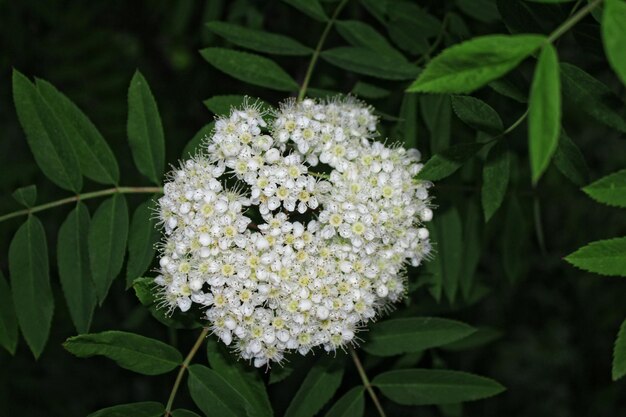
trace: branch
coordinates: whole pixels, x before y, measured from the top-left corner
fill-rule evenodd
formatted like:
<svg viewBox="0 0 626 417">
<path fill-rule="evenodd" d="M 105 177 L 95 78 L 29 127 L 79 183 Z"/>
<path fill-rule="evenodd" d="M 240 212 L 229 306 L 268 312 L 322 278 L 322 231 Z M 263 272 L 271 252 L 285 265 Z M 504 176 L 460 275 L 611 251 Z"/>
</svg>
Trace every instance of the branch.
<svg viewBox="0 0 626 417">
<path fill-rule="evenodd" d="M 371 384 L 363 366 L 356 352 L 353 348 L 350 348 L 350 353 L 353 360 L 363 383 L 371 398 L 374 403 L 376 408 L 378 412 L 381 417 L 387 417 L 374 390 Z"/>
<path fill-rule="evenodd" d="M 162 193 L 163 191 L 162 187 L 115 187 L 111 188 L 87 193 L 80 194 L 40 205 L 29 208 L 16 211 L 0 216 L 0 222 L 16 217 L 30 214 L 51 208 L 79 201 L 91 199 L 100 197 L 119 193 L 123 194 L 144 193 Z"/>
<path fill-rule="evenodd" d="M 322 48 L 329 33 L 331 28 L 338 16 L 340 12 L 346 4 L 348 0 L 342 0 L 335 10 L 332 16 L 326 25 L 319 40 L 306 72 L 303 82 L 298 95 L 298 101 L 302 101 L 305 96 L 308 86 L 311 77 L 316 63 L 319 57 Z"/>
<path fill-rule="evenodd" d="M 197 352 L 209 332 L 209 328 L 204 328 L 193 346 L 187 356 L 182 363 L 169 397 L 165 410 L 164 417 L 168 417 L 171 416 L 171 412 L 175 398 L 186 369 L 188 368 L 191 361 Z"/>
</svg>

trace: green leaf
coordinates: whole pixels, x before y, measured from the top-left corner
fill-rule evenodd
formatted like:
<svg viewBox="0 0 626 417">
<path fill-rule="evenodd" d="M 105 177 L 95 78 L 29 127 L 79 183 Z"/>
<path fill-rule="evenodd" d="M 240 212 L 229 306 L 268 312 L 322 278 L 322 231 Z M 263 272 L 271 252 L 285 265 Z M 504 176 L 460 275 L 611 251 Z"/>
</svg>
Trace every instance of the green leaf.
<svg viewBox="0 0 626 417">
<path fill-rule="evenodd" d="M 284 365 L 282 366 L 276 366 L 271 369 L 270 373 L 269 384 L 273 384 L 281 382 L 287 378 L 293 373 L 294 369 L 288 366 Z"/>
<path fill-rule="evenodd" d="M 204 366 L 195 364 L 189 367 L 189 374 L 188 384 L 190 393 L 193 400 L 203 413 L 208 416 L 233 417 L 240 417 L 246 415 L 244 404 L 244 400 L 218 373 Z"/>
<path fill-rule="evenodd" d="M 206 24 L 210 31 L 237 45 L 260 52 L 272 54 L 282 55 L 305 56 L 313 53 L 312 49 L 289 37 L 282 35 L 267 32 L 263 30 L 257 30 L 234 24 L 218 21 L 214 21 Z"/>
<path fill-rule="evenodd" d="M 494 1 L 490 0 L 457 0 L 456 4 L 459 8 L 462 11 L 467 15 L 482 22 L 489 23 L 501 19 L 500 14 Z"/>
<path fill-rule="evenodd" d="M 626 375 L 626 320 L 624 320 L 620 327 L 616 341 L 614 347 L 613 354 L 612 375 L 612 379 L 616 381 Z"/>
<path fill-rule="evenodd" d="M 78 193 L 82 186 L 82 177 L 80 173 L 78 158 L 75 154 L 68 137 L 61 123 L 48 104 L 41 96 L 32 82 L 15 69 L 13 75 L 13 97 L 18 117 L 26 136 L 30 148 L 38 165 L 46 176 L 59 187 Z"/>
<path fill-rule="evenodd" d="M 113 360 L 121 367 L 145 375 L 157 375 L 166 373 L 178 367 L 183 361 L 182 356 L 175 348 L 158 340 L 132 333 L 120 331 L 107 331 L 99 333 L 86 334 L 68 338 L 63 345 L 66 350 L 78 357 L 85 358 L 101 355 Z"/>
<path fill-rule="evenodd" d="M 626 55 L 624 52 L 624 45 L 626 45 L 626 25 L 623 23 L 626 22 L 626 3 L 622 0 L 606 0 L 602 17 L 602 38 L 605 50 L 609 63 L 624 85 L 626 85 Z"/>
<path fill-rule="evenodd" d="M 214 96 L 204 101 L 203 104 L 212 112 L 217 116 L 228 116 L 234 108 L 240 108 L 245 105 L 258 106 L 263 111 L 267 111 L 271 109 L 271 106 L 266 102 L 260 99 L 241 95 L 223 95 L 219 96 Z"/>
<path fill-rule="evenodd" d="M 12 195 L 15 200 L 19 203 L 29 208 L 33 206 L 36 201 L 37 194 L 37 190 L 36 185 L 28 185 L 30 186 L 21 187 L 15 190 Z"/>
<path fill-rule="evenodd" d="M 617 238 L 593 242 L 579 249 L 565 258 L 566 261 L 579 268 L 584 270 L 602 275 L 626 277 L 626 237 Z"/>
<path fill-rule="evenodd" d="M 527 255 L 526 250 L 528 235 L 528 223 L 524 215 L 526 211 L 522 209 L 517 198 L 514 194 L 508 201 L 504 229 L 501 235 L 502 253 L 502 261 L 505 275 L 511 283 L 517 281 L 525 270 L 527 270 Z"/>
<path fill-rule="evenodd" d="M 486 345 L 498 339 L 502 336 L 501 332 L 495 329 L 487 327 L 482 327 L 475 330 L 477 331 L 460 340 L 444 346 L 442 349 L 455 352 L 478 348 Z"/>
<path fill-rule="evenodd" d="M 363 396 L 364 386 L 356 386 L 341 397 L 326 414 L 325 417 L 362 417 L 364 413 L 364 398 Z"/>
<path fill-rule="evenodd" d="M 552 4 L 563 3 L 572 2 L 576 0 L 524 0 L 526 1 L 540 3 L 545 3 Z"/>
<path fill-rule="evenodd" d="M 463 247 L 462 266 L 460 272 L 459 282 L 462 294 L 465 301 L 469 301 L 474 293 L 476 270 L 482 253 L 483 245 L 483 239 L 482 232 L 484 227 L 481 214 L 481 208 L 477 198 L 471 198 L 467 203 L 465 210 L 461 214 L 463 221 Z"/>
<path fill-rule="evenodd" d="M 119 405 L 102 409 L 89 415 L 88 417 L 160 417 L 164 414 L 165 410 L 164 406 L 157 402 L 137 402 L 139 403 L 134 403 Z"/>
<path fill-rule="evenodd" d="M 165 146 L 163 129 L 157 105 L 147 82 L 140 72 L 136 71 L 131 81 L 128 92 L 128 111 L 127 134 L 134 161 L 139 171 L 151 181 L 156 184 L 161 184 L 165 162 Z"/>
<path fill-rule="evenodd" d="M 338 91 L 320 88 L 319 88 L 312 87 L 307 89 L 307 96 L 309 97 L 316 98 L 324 100 L 329 99 L 336 96 L 343 94 L 339 92 Z"/>
<path fill-rule="evenodd" d="M 482 399 L 496 395 L 506 390 L 503 386 L 491 379 L 459 371 L 422 369 L 411 369 L 407 370 L 399 370 L 382 373 L 375 377 L 372 384 L 380 388 L 384 395 L 396 403 L 407 405 L 418 405 L 451 404 Z"/>
<path fill-rule="evenodd" d="M 139 205 L 133 214 L 128 237 L 128 258 L 126 274 L 127 281 L 127 287 L 131 286 L 134 279 L 141 277 L 151 264 L 155 254 L 155 246 L 159 238 L 159 232 L 156 226 L 156 221 L 154 217 L 154 203 L 151 199 Z"/>
<path fill-rule="evenodd" d="M 0 345 L 6 349 L 11 355 L 14 355 L 16 350 L 18 338 L 18 328 L 17 319 L 12 296 L 11 290 L 1 270 L 0 272 Z"/>
<path fill-rule="evenodd" d="M 580 109 L 598 121 L 625 134 L 626 132 L 626 119 L 619 109 L 623 108 L 624 104 L 611 89 L 581 69 L 573 65 L 565 63 L 560 63 L 562 88 L 564 97 L 572 102 L 574 106 Z"/>
<path fill-rule="evenodd" d="M 455 206 L 444 211 L 438 211 L 437 215 L 429 225 L 431 240 L 434 244 L 434 259 L 426 264 L 427 270 L 433 274 L 434 278 L 435 286 L 433 290 L 435 298 L 439 300 L 442 290 L 450 302 L 454 302 L 459 285 L 461 267 L 462 267 L 463 246 L 462 225 L 460 215 Z"/>
<path fill-rule="evenodd" d="M 207 48 L 200 51 L 202 57 L 219 70 L 237 79 L 247 83 L 281 91 L 296 91 L 299 85 L 294 81 L 292 77 L 273 61 L 267 58 L 253 54 L 221 48 Z"/>
<path fill-rule="evenodd" d="M 412 92 L 451 93 L 469 93 L 502 76 L 514 68 L 523 60 L 539 48 L 546 38 L 539 35 L 491 35 L 478 37 L 446 49 L 431 61 L 407 91 Z"/>
<path fill-rule="evenodd" d="M 171 415 L 173 416 L 171 417 L 200 417 L 199 415 L 194 412 L 188 410 L 182 409 L 179 409 L 172 411 Z"/>
<path fill-rule="evenodd" d="M 286 3 L 292 6 L 312 18 L 319 21 L 324 22 L 328 20 L 328 18 L 323 8 L 318 0 L 282 0 Z"/>
<path fill-rule="evenodd" d="M 386 38 L 369 25 L 360 21 L 354 20 L 347 20 L 345 21 L 337 21 L 335 24 L 340 35 L 349 43 L 353 46 L 366 48 L 381 54 L 386 54 L 403 61 L 407 61 L 404 55 L 390 45 Z"/>
<path fill-rule="evenodd" d="M 429 48 L 428 38 L 433 37 L 439 34 L 441 30 L 441 21 L 430 14 L 413 2 L 403 1 L 394 1 L 389 3 L 388 8 L 388 21 L 386 25 L 388 29 L 389 36 L 400 48 L 414 55 L 426 53 Z"/>
<path fill-rule="evenodd" d="M 502 21 L 511 33 L 544 33 L 552 30 L 553 27 L 546 22 L 546 17 L 553 13 L 554 9 L 549 6 L 537 4 L 531 4 L 522 0 L 495 0 Z"/>
<path fill-rule="evenodd" d="M 126 247 L 129 224 L 127 203 L 124 196 L 120 194 L 115 194 L 100 205 L 93 217 L 88 236 L 88 245 L 91 271 L 95 286 L 98 300 L 102 304 L 114 279 L 121 271 Z"/>
<path fill-rule="evenodd" d="M 510 153 L 508 150 L 508 145 L 503 139 L 494 145 L 489 151 L 483 168 L 482 177 L 483 179 L 481 191 L 481 199 L 485 221 L 487 223 L 503 202 L 508 186 L 510 173 Z"/>
<path fill-rule="evenodd" d="M 489 83 L 489 87 L 499 94 L 503 96 L 507 97 L 520 103 L 527 103 L 528 100 L 525 92 L 511 80 L 507 79 L 507 77 L 504 77 L 493 81 Z"/>
<path fill-rule="evenodd" d="M 447 344 L 463 338 L 474 332 L 474 328 L 464 323 L 453 320 L 438 318 L 421 318 L 404 318 L 387 320 L 373 324 L 370 328 L 368 339 L 362 348 L 368 353 L 379 356 L 389 356 L 417 352 Z"/>
<path fill-rule="evenodd" d="M 61 122 L 78 160 L 82 174 L 95 181 L 104 184 L 117 184 L 119 180 L 119 170 L 117 162 L 111 149 L 96 127 L 86 115 L 67 97 L 48 82 L 37 78 L 36 83 L 37 89 Z"/>
<path fill-rule="evenodd" d="M 228 116 L 234 108 L 241 106 L 246 98 L 246 96 L 240 95 L 223 95 L 219 96 L 214 96 L 209 99 L 202 101 L 206 108 L 217 116 Z"/>
<path fill-rule="evenodd" d="M 576 185 L 581 187 L 588 183 L 590 176 L 589 169 L 582 153 L 575 143 L 570 139 L 563 129 L 560 136 L 558 146 L 554 156 L 554 162 L 556 167 L 562 174 Z"/>
<path fill-rule="evenodd" d="M 612 206 L 626 208 L 626 169 L 625 169 L 604 177 L 583 188 L 583 191 L 598 202 Z"/>
<path fill-rule="evenodd" d="M 528 121 L 529 137 L 529 149 L 532 181 L 535 185 L 547 168 L 557 147 L 561 128 L 561 97 L 558 59 L 555 48 L 550 44 L 546 44 L 541 51 L 535 71 L 530 92 Z"/>
<path fill-rule="evenodd" d="M 399 116 L 400 120 L 397 125 L 398 136 L 402 136 L 405 148 L 417 148 L 418 132 L 418 99 L 417 95 L 411 94 L 404 94 L 402 100 Z"/>
<path fill-rule="evenodd" d="M 367 83 L 359 81 L 353 86 L 352 93 L 356 95 L 364 98 L 373 99 L 381 99 L 389 96 L 391 93 L 389 90 Z"/>
<path fill-rule="evenodd" d="M 503 126 L 501 118 L 493 108 L 481 100 L 470 96 L 457 96 L 452 96 L 451 102 L 453 110 L 460 120 L 469 126 L 477 130 L 493 134 L 500 134 L 503 130 Z"/>
<path fill-rule="evenodd" d="M 336 391 L 340 386 L 344 371 L 343 362 L 334 357 L 326 356 L 317 361 L 304 380 L 302 384 L 291 401 L 285 413 L 285 417 L 312 417 L 331 399 Z"/>
<path fill-rule="evenodd" d="M 226 351 L 221 343 L 218 343 L 213 340 L 207 341 L 207 354 L 211 368 L 221 376 L 228 384 L 232 388 L 241 395 L 245 403 L 245 407 L 249 416 L 254 417 L 269 417 L 273 416 L 272 408 L 263 381 L 255 368 L 246 365 L 241 362 L 233 362 L 232 357 Z"/>
<path fill-rule="evenodd" d="M 59 275 L 65 297 L 72 320 L 78 333 L 84 333 L 88 332 L 97 302 L 94 285 L 90 270 L 87 238 L 90 224 L 90 214 L 84 203 L 78 202 L 76 207 L 72 210 L 61 226 L 58 234 L 57 255 Z"/>
<path fill-rule="evenodd" d="M 451 129 L 451 100 L 449 95 L 441 94 L 428 94 L 419 96 L 419 105 L 421 113 L 427 128 L 430 133 L 430 137 L 431 153 L 438 153 L 450 147 Z"/>
<path fill-rule="evenodd" d="M 448 177 L 458 170 L 461 166 L 476 154 L 483 146 L 483 144 L 477 143 L 465 143 L 453 146 L 439 153 L 432 156 L 426 163 L 417 176 L 418 179 L 436 181 Z"/>
<path fill-rule="evenodd" d="M 214 129 L 215 124 L 214 120 L 208 124 L 202 127 L 187 144 L 183 150 L 182 154 L 182 158 L 185 159 L 192 157 L 202 151 L 204 141 L 210 137 Z"/>
<path fill-rule="evenodd" d="M 389 0 L 360 0 L 360 2 L 365 9 L 382 24 L 386 24 L 386 17 L 389 6 Z"/>
<path fill-rule="evenodd" d="M 388 55 L 378 53 L 369 49 L 358 47 L 338 47 L 321 52 L 321 57 L 328 62 L 340 68 L 357 73 L 367 75 L 378 78 L 392 80 L 406 80 L 414 78 L 418 72 L 418 68 L 412 64 L 404 60 Z"/>
<path fill-rule="evenodd" d="M 11 284 L 18 322 L 25 340 L 36 358 L 40 356 L 48 339 L 54 307 L 54 300 L 51 288 L 49 275 L 48 251 L 45 233 L 42 222 L 30 214 L 28 218 L 17 231 L 10 245 L 8 259 Z"/>
</svg>

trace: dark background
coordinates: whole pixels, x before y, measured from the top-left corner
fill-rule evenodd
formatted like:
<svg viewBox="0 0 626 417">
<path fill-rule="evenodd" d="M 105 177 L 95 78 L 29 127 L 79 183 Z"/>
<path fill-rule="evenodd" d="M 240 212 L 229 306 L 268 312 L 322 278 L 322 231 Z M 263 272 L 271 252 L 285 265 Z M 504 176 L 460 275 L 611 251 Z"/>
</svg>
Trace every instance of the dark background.
<svg viewBox="0 0 626 417">
<path fill-rule="evenodd" d="M 464 415 L 541 417 L 626 415 L 626 380 L 611 383 L 610 374 L 613 341 L 626 312 L 626 282 L 622 279 L 604 278 L 576 270 L 561 259 L 587 242 L 626 234 L 625 211 L 595 204 L 552 167 L 536 192 L 531 189 L 528 171 L 525 123 L 507 138 L 517 153 L 512 188 L 504 206 L 481 232 L 482 254 L 476 277 L 482 291 L 453 306 L 436 304 L 424 289 L 410 292 L 411 307 L 393 314 L 412 312 L 456 318 L 476 326 L 488 326 L 499 333 L 498 339 L 474 349 L 460 351 L 438 350 L 419 357 L 418 367 L 448 367 L 492 377 L 507 387 L 505 394 L 464 407 Z M 223 20 L 286 34 L 313 48 L 324 26 L 279 1 L 242 0 L 228 1 L 158 1 L 0 0 L 0 193 L 0 214 L 20 209 L 9 195 L 19 186 L 37 184 L 39 204 L 68 195 L 51 184 L 37 168 L 16 116 L 11 97 L 11 71 L 13 67 L 30 77 L 40 77 L 53 83 L 86 112 L 110 143 L 122 169 L 122 185 L 149 185 L 134 169 L 126 141 L 126 93 L 131 76 L 138 67 L 149 82 L 160 110 L 166 136 L 167 162 L 174 163 L 195 132 L 213 118 L 201 101 L 217 94 L 250 94 L 276 105 L 282 94 L 247 85 L 215 70 L 196 51 L 207 46 L 232 46 L 203 28 L 208 20 Z M 102 407 L 134 401 L 166 401 L 175 375 L 147 377 L 128 372 L 101 358 L 77 359 L 62 349 L 61 342 L 75 334 L 54 272 L 56 231 L 70 209 L 69 205 L 40 213 L 47 231 L 56 308 L 49 344 L 37 362 L 21 339 L 15 358 L 0 350 L 0 416 L 83 416 Z M 445 35 L 444 45 L 471 35 L 514 31 L 549 32 L 566 19 L 573 3 L 553 6 L 530 5 L 531 15 L 514 14 L 484 22 L 453 1 L 419 1 L 438 19 L 451 10 L 463 21 L 468 32 Z M 168 341 L 186 353 L 196 336 L 192 331 L 172 331 L 154 321 L 118 278 L 104 306 L 96 310 L 92 332 L 121 328 Z M 598 124 L 565 101 L 564 126 L 582 150 L 594 180 L 626 166 L 626 144 L 624 136 Z M 560 59 L 584 68 L 624 98 L 624 91 L 605 61 L 596 20 L 589 16 L 558 44 Z M 398 115 L 404 84 L 378 81 L 339 70 L 320 60 L 311 86 L 347 93 L 360 78 L 393 90 L 391 97 L 370 102 L 387 115 Z M 472 163 L 434 189 L 437 205 L 465 207 L 479 200 L 480 164 Z M 280 416 L 310 361 L 294 358 L 291 365 L 299 370 L 284 383 L 270 386 L 270 396 Z M 507 126 L 524 112 L 526 106 L 502 97 L 489 88 L 476 93 L 498 111 Z M 0 224 L 0 266 L 6 273 L 8 245 L 21 220 L 15 219 Z M 389 415 L 456 415 L 457 409 L 420 408 L 416 412 L 384 402 Z M 274 57 L 299 83 L 309 62 L 307 57 Z M 384 29 L 356 0 L 350 2 L 340 17 L 366 21 L 384 33 Z M 533 197 L 540 202 L 546 254 L 538 247 L 532 208 Z M 506 231 L 506 214 L 513 198 L 518 200 L 522 211 L 515 232 Z M 463 141 L 474 134 L 452 116 L 452 143 Z M 430 143 L 436 143 L 419 119 L 418 145 L 427 157 Z M 366 362 L 372 375 L 393 365 L 393 360 Z M 516 74 L 528 87 L 533 65 L 525 62 Z M 519 265 L 512 277 L 504 271 L 503 257 L 516 258 Z M 349 366 L 341 391 L 358 383 L 358 374 Z M 184 388 L 177 398 L 177 405 L 193 407 Z M 326 44 L 333 46 L 346 44 L 334 31 Z M 387 132 L 393 132 L 396 118 L 383 123 Z M 505 240 L 521 242 L 511 254 Z M 100 189 L 97 184 L 88 183 L 85 191 Z M 419 271 L 412 271 L 411 282 L 418 282 Z M 129 197 L 133 207 L 142 197 Z M 203 351 L 195 360 L 206 361 Z M 92 211 L 98 202 L 88 202 Z"/>
</svg>

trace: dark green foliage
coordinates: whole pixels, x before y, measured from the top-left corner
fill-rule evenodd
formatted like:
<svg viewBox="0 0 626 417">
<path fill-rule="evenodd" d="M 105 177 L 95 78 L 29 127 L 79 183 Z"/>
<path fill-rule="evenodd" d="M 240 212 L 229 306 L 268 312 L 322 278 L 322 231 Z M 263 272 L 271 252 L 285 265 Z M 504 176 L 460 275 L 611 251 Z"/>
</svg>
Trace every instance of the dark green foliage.
<svg viewBox="0 0 626 417">
<path fill-rule="evenodd" d="M 249 416 L 270 417 L 274 414 L 260 374 L 256 369 L 245 364 L 241 361 L 236 363 L 223 346 L 211 340 L 207 344 L 207 354 L 211 368 L 223 378 L 225 382 L 240 394 L 245 405 L 246 411 Z"/>
<path fill-rule="evenodd" d="M 54 301 L 49 278 L 48 250 L 45 233 L 42 223 L 37 217 L 30 215 L 24 224 L 19 228 L 10 244 L 9 253 L 9 270 L 14 303 L 21 332 L 31 350 L 36 358 L 41 354 L 48 339 L 54 306 Z"/>
<path fill-rule="evenodd" d="M 126 274 L 126 279 L 127 287 L 130 287 L 135 279 L 141 277 L 151 264 L 156 251 L 155 246 L 158 240 L 159 236 L 155 218 L 155 208 L 152 200 L 148 200 L 138 206 L 133 215 L 130 225 L 128 239 L 128 260 Z"/>
<path fill-rule="evenodd" d="M 561 100 L 560 81 L 556 51 L 552 45 L 547 45 L 542 48 L 533 77 L 529 100 L 529 113 L 528 117 L 529 127 L 529 147 L 532 182 L 536 184 L 548 165 L 557 147 L 561 124 Z"/>
<path fill-rule="evenodd" d="M 119 405 L 102 409 L 89 415 L 88 417 L 158 417 L 162 415 L 164 411 L 164 407 L 160 403 L 154 402 L 144 402 L 140 403 L 135 403 Z"/>
<path fill-rule="evenodd" d="M 524 59 L 539 48 L 544 40 L 542 36 L 529 35 L 501 36 L 495 35 L 476 38 L 447 49 L 432 61 L 409 88 L 409 92 L 440 93 L 469 93 L 504 75 L 514 68 Z"/>
<path fill-rule="evenodd" d="M 128 92 L 128 110 L 127 133 L 134 160 L 140 172 L 155 184 L 161 184 L 165 161 L 165 152 L 164 135 L 160 117 L 156 103 L 149 86 L 142 74 L 137 70 L 131 81 Z"/>
<path fill-rule="evenodd" d="M 271 89 L 282 91 L 294 91 L 298 89 L 296 82 L 280 67 L 273 61 L 267 58 L 254 54 L 221 48 L 207 48 L 200 51 L 202 57 L 219 70 L 239 80 L 252 84 Z"/>
<path fill-rule="evenodd" d="M 12 195 L 15 200 L 19 203 L 27 207 L 31 207 L 35 203 L 37 195 L 37 190 L 35 185 L 31 185 L 29 186 L 21 187 L 15 190 Z"/>
<path fill-rule="evenodd" d="M 409 405 L 452 404 L 490 397 L 504 391 L 504 387 L 495 381 L 487 378 L 458 371 L 417 369 L 409 369 L 397 371 L 391 371 L 380 374 L 371 382 L 377 387 L 390 399 L 401 404 Z"/>
<path fill-rule="evenodd" d="M 16 315 L 12 297 L 12 293 L 4 276 L 0 271 L 0 343 L 9 353 L 14 354 L 17 346 L 18 332 L 18 328 Z"/>
<path fill-rule="evenodd" d="M 284 417 L 312 417 L 331 399 L 341 383 L 344 371 L 343 361 L 339 359 L 334 359 L 331 357 L 323 357 L 317 361 L 305 378 L 297 392 L 292 399 Z"/>
<path fill-rule="evenodd" d="M 457 321 L 438 318 L 407 318 L 403 319 L 387 320 L 372 326 L 363 350 L 369 353 L 380 356 L 388 356 L 412 352 L 418 352 L 430 348 L 442 346 L 466 337 L 475 331 L 472 327 Z"/>
<path fill-rule="evenodd" d="M 126 250 L 129 223 L 127 203 L 125 197 L 119 193 L 103 202 L 94 214 L 88 233 L 88 242 L 90 266 L 98 300 L 101 305 L 104 300 L 112 283 L 121 270 Z"/>
<path fill-rule="evenodd" d="M 626 3 L 622 0 L 424 0 L 265 0 L 84 3 L 84 1 L 0 2 L 0 63 L 20 70 L 0 72 L 2 113 L 0 228 L 3 255 L 0 260 L 0 410 L 11 416 L 179 417 L 220 416 L 354 417 L 379 415 L 361 372 L 366 374 L 387 416 L 521 416 L 622 415 L 626 366 L 626 325 L 623 312 L 624 294 L 620 278 L 603 279 L 594 275 L 626 277 L 625 168 Z M 432 181 L 433 220 L 429 225 L 433 254 L 418 267 L 406 266 L 407 292 L 395 311 L 382 313 L 360 333 L 356 352 L 289 354 L 281 364 L 257 370 L 206 330 L 205 310 L 171 311 L 154 290 L 158 230 L 154 208 L 170 165 L 205 151 L 215 121 L 245 101 L 258 103 L 269 119 L 280 100 L 297 95 L 306 78 L 308 97 L 324 97 L 350 93 L 374 107 L 380 119 L 378 140 L 419 149 L 424 165 L 415 181 Z"/>
<path fill-rule="evenodd" d="M 489 150 L 483 167 L 481 197 L 485 222 L 489 220 L 501 205 L 506 193 L 510 175 L 510 155 L 509 146 L 503 139 L 492 146 Z"/>
<path fill-rule="evenodd" d="M 13 97 L 17 113 L 28 140 L 32 152 L 40 168 L 54 183 L 63 188 L 76 192 L 80 191 L 82 184 L 82 177 L 80 173 L 78 159 L 69 141 L 66 131 L 48 103 L 40 94 L 32 82 L 19 72 L 14 69 L 13 74 Z"/>
<path fill-rule="evenodd" d="M 182 356 L 176 349 L 162 342 L 136 334 L 118 331 L 109 331 L 100 333 L 79 335 L 68 339 L 63 345 L 66 350 L 79 357 L 90 357 L 96 355 L 101 355 L 113 360 L 120 366 L 129 370 L 146 375 L 156 375 L 168 372 L 177 367 L 182 361 Z"/>
<path fill-rule="evenodd" d="M 218 373 L 202 365 L 194 365 L 189 368 L 189 391 L 195 403 L 205 415 L 215 414 L 220 416 L 231 417 L 238 417 L 246 415 L 243 399 L 239 392 L 225 381 Z"/>
<path fill-rule="evenodd" d="M 83 203 L 79 202 L 60 227 L 58 234 L 57 251 L 57 257 L 59 276 L 72 320 L 78 333 L 85 333 L 89 331 L 93 313 L 97 303 L 96 292 L 90 269 L 87 237 L 91 221 L 88 209 Z"/>
</svg>

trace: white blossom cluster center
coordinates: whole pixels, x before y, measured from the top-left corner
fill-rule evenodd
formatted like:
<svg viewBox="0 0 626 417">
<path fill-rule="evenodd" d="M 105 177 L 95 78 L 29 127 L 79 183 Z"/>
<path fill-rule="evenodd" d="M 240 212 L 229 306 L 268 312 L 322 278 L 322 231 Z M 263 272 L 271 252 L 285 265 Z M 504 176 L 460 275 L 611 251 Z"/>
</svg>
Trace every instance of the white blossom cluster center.
<svg viewBox="0 0 626 417">
<path fill-rule="evenodd" d="M 257 367 L 281 361 L 287 351 L 296 350 L 303 355 L 318 345 L 330 352 L 355 341 L 355 333 L 379 313 L 401 298 L 406 290 L 406 265 L 418 266 L 431 249 L 424 223 L 432 219 L 428 193 L 430 183 L 414 179 L 422 167 L 419 151 L 375 142 L 377 119 L 370 107 L 349 97 L 320 102 L 309 99 L 299 102 L 288 100 L 277 110 L 268 114 L 255 104 L 232 110 L 229 116 L 216 120 L 214 131 L 198 155 L 184 162 L 171 173 L 159 203 L 159 217 L 165 231 L 160 253 L 160 274 L 155 280 L 164 305 L 186 311 L 196 304 L 203 307 L 211 330 L 227 345 L 233 345 L 243 358 L 253 361 Z"/>
</svg>

